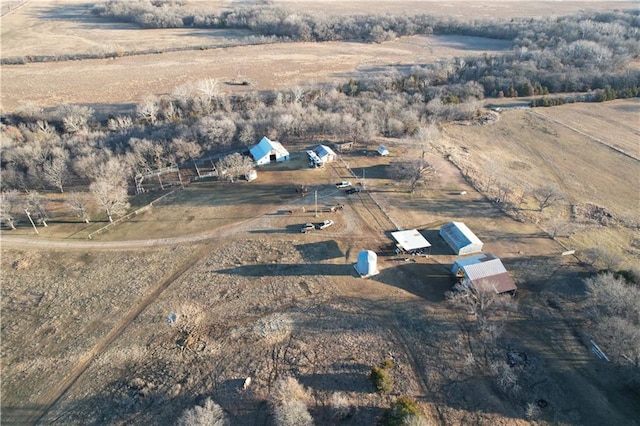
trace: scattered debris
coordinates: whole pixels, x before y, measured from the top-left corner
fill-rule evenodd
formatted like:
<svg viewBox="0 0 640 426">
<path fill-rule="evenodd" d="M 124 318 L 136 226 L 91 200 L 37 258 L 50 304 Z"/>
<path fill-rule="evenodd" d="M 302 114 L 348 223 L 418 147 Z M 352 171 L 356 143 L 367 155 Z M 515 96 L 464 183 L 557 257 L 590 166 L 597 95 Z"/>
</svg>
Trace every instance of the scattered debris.
<svg viewBox="0 0 640 426">
<path fill-rule="evenodd" d="M 578 204 L 572 205 L 572 214 L 577 222 L 584 222 L 584 221 L 597 223 L 603 226 L 616 225 L 617 220 L 613 214 L 604 208 L 590 203 Z"/>
</svg>

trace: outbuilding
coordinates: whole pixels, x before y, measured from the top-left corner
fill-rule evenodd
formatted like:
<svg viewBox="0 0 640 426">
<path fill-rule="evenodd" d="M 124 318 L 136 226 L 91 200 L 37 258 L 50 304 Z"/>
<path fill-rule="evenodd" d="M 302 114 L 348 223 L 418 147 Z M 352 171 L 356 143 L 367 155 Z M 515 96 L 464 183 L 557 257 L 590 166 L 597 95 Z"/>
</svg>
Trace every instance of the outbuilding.
<svg viewBox="0 0 640 426">
<path fill-rule="evenodd" d="M 358 255 L 357 262 L 354 266 L 356 270 L 360 276 L 366 278 L 378 274 L 379 272 L 377 268 L 377 257 L 376 253 L 370 250 L 362 250 Z"/>
<path fill-rule="evenodd" d="M 410 230 L 406 230 L 393 232 L 391 234 L 396 241 L 397 251 L 399 253 L 403 252 L 414 255 L 423 255 L 427 256 L 430 252 L 431 245 L 417 229 Z"/>
<path fill-rule="evenodd" d="M 491 254 L 481 254 L 457 260 L 453 265 L 452 272 L 457 278 L 462 285 L 479 293 L 494 293 L 499 294 L 508 292 L 515 293 L 517 288 L 513 280 L 499 258 Z"/>
<path fill-rule="evenodd" d="M 259 143 L 250 149 L 250 153 L 256 164 L 257 165 L 264 165 L 273 162 L 280 162 L 289 160 L 290 156 L 288 151 L 283 146 L 280 142 L 272 141 L 265 136 L 261 139 Z"/>
<path fill-rule="evenodd" d="M 386 147 L 385 145 L 380 145 L 377 150 L 377 153 L 381 156 L 387 156 L 389 155 L 389 151 Z"/>
<path fill-rule="evenodd" d="M 320 167 L 327 163 L 334 161 L 337 157 L 337 154 L 329 147 L 325 145 L 320 145 L 312 150 L 307 151 L 310 163 L 315 167 Z"/>
<path fill-rule="evenodd" d="M 451 222 L 441 226 L 439 234 L 457 255 L 463 255 L 481 252 L 483 247 L 483 243 L 463 222 Z"/>
</svg>

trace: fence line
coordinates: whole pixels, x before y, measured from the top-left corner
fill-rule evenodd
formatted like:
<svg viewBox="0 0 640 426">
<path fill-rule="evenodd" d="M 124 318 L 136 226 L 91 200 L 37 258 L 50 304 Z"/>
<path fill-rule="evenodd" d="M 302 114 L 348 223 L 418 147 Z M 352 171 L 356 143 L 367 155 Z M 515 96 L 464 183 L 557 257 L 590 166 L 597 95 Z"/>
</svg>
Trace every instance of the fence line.
<svg viewBox="0 0 640 426">
<path fill-rule="evenodd" d="M 175 189 L 163 195 L 156 199 L 152 200 L 149 204 L 142 207 L 126 215 L 111 222 L 99 229 L 93 232 L 88 235 L 88 239 L 92 239 L 93 236 L 101 233 L 105 231 L 109 228 L 118 224 L 126 221 L 137 215 L 146 211 L 150 209 L 156 203 L 178 190 Z"/>
<path fill-rule="evenodd" d="M 395 227 L 397 231 L 401 229 L 393 219 L 387 213 L 385 209 L 383 209 L 379 202 L 374 198 L 371 192 L 368 191 L 366 192 L 369 197 L 384 215 L 391 224 Z M 349 172 L 354 179 L 360 180 L 363 188 L 366 191 L 364 179 L 359 178 L 349 166 L 341 157 L 337 156 L 337 157 L 343 165 Z"/>
</svg>

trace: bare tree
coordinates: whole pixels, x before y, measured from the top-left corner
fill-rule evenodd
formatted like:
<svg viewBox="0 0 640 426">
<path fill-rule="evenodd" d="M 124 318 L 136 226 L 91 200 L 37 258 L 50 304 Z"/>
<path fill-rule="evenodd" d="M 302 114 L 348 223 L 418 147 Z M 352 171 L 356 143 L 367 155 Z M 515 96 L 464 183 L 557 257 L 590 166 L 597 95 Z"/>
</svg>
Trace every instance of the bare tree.
<svg viewBox="0 0 640 426">
<path fill-rule="evenodd" d="M 166 166 L 167 160 L 164 147 L 162 144 L 146 139 L 131 138 L 129 142 L 131 149 L 129 157 L 129 162 L 132 168 L 138 173 L 143 173 L 152 171 Z"/>
<path fill-rule="evenodd" d="M 507 182 L 502 181 L 497 183 L 497 191 L 496 200 L 499 204 L 504 203 L 509 203 L 514 192 L 514 188 Z"/>
<path fill-rule="evenodd" d="M 545 223 L 545 227 L 548 233 L 552 239 L 565 236 L 572 232 L 573 228 L 572 223 L 568 220 L 562 217 L 555 216 L 549 220 Z"/>
<path fill-rule="evenodd" d="M 239 138 L 240 142 L 247 145 L 254 141 L 255 141 L 255 131 L 253 127 L 253 126 L 246 124 L 248 125 L 244 125 L 239 133 Z"/>
<path fill-rule="evenodd" d="M 490 193 L 493 189 L 494 186 L 497 182 L 499 178 L 501 171 L 501 167 L 494 159 L 490 159 L 485 166 L 483 171 L 485 183 L 484 190 L 486 193 Z"/>
<path fill-rule="evenodd" d="M 216 108 L 215 101 L 216 103 L 219 93 L 219 86 L 217 80 L 213 79 L 199 80 L 195 85 L 193 101 L 193 107 L 196 113 L 203 115 L 211 114 Z"/>
<path fill-rule="evenodd" d="M 174 160 L 177 164 L 177 162 L 183 162 L 187 160 L 194 159 L 200 156 L 202 152 L 200 145 L 193 141 L 189 141 L 182 138 L 176 138 L 172 140 L 171 147 L 173 151 Z"/>
<path fill-rule="evenodd" d="M 198 406 L 185 410 L 177 423 L 178 426 L 228 426 L 230 423 L 225 411 L 208 397 L 205 401 L 203 406 Z"/>
<path fill-rule="evenodd" d="M 30 213 L 31 217 L 35 219 L 37 223 L 41 224 L 45 227 L 48 227 L 47 221 L 50 216 L 45 204 L 45 199 L 36 191 L 29 191 L 26 201 L 26 209 Z"/>
<path fill-rule="evenodd" d="M 160 109 L 159 104 L 159 100 L 155 97 L 146 97 L 143 101 L 136 106 L 136 113 L 139 118 L 150 124 L 155 124 Z"/>
<path fill-rule="evenodd" d="M 69 195 L 66 203 L 72 213 L 81 218 L 86 223 L 90 223 L 90 219 L 89 215 L 88 206 L 89 205 L 88 200 L 84 196 L 79 193 L 75 192 L 71 192 Z"/>
<path fill-rule="evenodd" d="M 13 230 L 17 229 L 15 226 L 17 222 L 15 218 L 17 207 L 19 201 L 18 190 L 13 190 L 9 191 L 0 193 L 0 219 Z"/>
<path fill-rule="evenodd" d="M 593 266 L 609 271 L 615 270 L 616 267 L 620 264 L 621 260 L 620 256 L 613 253 L 605 247 L 601 246 L 584 249 L 583 253 L 589 263 Z"/>
<path fill-rule="evenodd" d="M 125 131 L 133 126 L 133 121 L 131 117 L 127 115 L 123 116 L 119 115 L 114 117 L 109 118 L 107 124 L 108 129 L 112 131 Z"/>
<path fill-rule="evenodd" d="M 564 198 L 562 193 L 557 186 L 553 185 L 547 185 L 542 187 L 535 189 L 532 194 L 535 200 L 537 201 L 539 210 L 542 212 L 546 208 L 560 201 Z"/>
<path fill-rule="evenodd" d="M 441 132 L 435 124 L 431 124 L 425 127 L 419 127 L 412 137 L 413 140 L 421 150 L 421 159 L 424 160 L 427 153 L 432 151 L 437 150 L 438 142 L 441 137 Z"/>
<path fill-rule="evenodd" d="M 293 377 L 288 377 L 277 380 L 269 396 L 269 401 L 272 408 L 276 424 L 280 426 L 305 426 L 313 424 L 313 420 L 307 409 L 307 404 L 309 400 L 309 395 L 306 389 Z"/>
<path fill-rule="evenodd" d="M 88 124 L 89 119 L 93 116 L 94 110 L 87 106 L 75 105 L 63 105 L 61 109 L 62 121 L 65 132 L 70 133 L 75 133 L 86 129 Z"/>
<path fill-rule="evenodd" d="M 117 215 L 124 214 L 129 207 L 127 191 L 127 174 L 122 162 L 117 158 L 110 158 L 106 163 L 102 164 L 99 168 L 96 176 L 91 183 L 89 188 L 98 203 L 105 211 L 110 222 L 113 222 L 112 215 Z"/>
<path fill-rule="evenodd" d="M 69 153 L 65 150 L 58 150 L 61 151 L 43 164 L 44 178 L 49 184 L 53 185 L 63 193 L 64 191 L 64 187 L 69 177 Z"/>
<path fill-rule="evenodd" d="M 405 181 L 409 182 L 410 189 L 410 193 L 414 193 L 418 185 L 430 180 L 434 180 L 437 176 L 437 171 L 433 166 L 423 159 L 406 159 L 391 164 L 390 169 L 391 176 L 400 181 Z"/>
<path fill-rule="evenodd" d="M 517 304 L 514 298 L 508 295 L 491 292 L 478 292 L 463 286 L 454 291 L 446 292 L 447 301 L 464 312 L 460 319 L 461 328 L 466 338 L 469 352 L 468 359 L 486 368 L 494 361 L 498 337 L 501 336 L 506 320 L 511 313 L 517 310 Z M 471 325 L 467 322 L 470 314 L 473 319 Z"/>
<path fill-rule="evenodd" d="M 585 281 L 593 306 L 592 317 L 598 339 L 600 339 L 606 347 L 609 354 L 615 357 L 615 362 L 623 363 L 627 362 L 637 367 L 640 366 L 640 288 L 628 282 L 623 278 L 608 272 L 589 278 Z"/>
<path fill-rule="evenodd" d="M 254 167 L 252 159 L 237 153 L 233 153 L 223 158 L 216 166 L 219 172 L 219 176 L 220 176 L 229 181 L 234 182 L 238 177 L 243 176 L 250 172 Z"/>
</svg>

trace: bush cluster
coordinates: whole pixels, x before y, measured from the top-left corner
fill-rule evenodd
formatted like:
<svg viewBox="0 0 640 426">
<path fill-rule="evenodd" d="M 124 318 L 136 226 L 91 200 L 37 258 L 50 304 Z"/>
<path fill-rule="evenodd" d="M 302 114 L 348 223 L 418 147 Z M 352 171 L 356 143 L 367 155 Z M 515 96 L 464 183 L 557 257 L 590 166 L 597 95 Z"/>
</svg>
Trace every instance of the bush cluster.
<svg viewBox="0 0 640 426">
<path fill-rule="evenodd" d="M 378 392 L 385 393 L 390 393 L 393 389 L 394 383 L 389 371 L 393 369 L 394 365 L 393 361 L 389 359 L 385 359 L 380 366 L 373 367 L 370 374 L 371 381 Z"/>
</svg>

